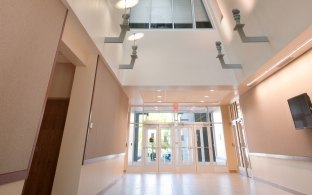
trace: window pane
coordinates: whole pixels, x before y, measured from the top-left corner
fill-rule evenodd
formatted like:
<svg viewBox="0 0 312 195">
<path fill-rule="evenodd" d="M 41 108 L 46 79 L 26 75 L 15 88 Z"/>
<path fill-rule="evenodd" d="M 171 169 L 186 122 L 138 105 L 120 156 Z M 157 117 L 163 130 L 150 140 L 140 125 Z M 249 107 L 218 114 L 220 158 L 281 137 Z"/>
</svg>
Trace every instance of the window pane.
<svg viewBox="0 0 312 195">
<path fill-rule="evenodd" d="M 191 28 L 193 27 L 192 23 L 193 23 L 192 15 L 192 11 L 191 0 L 173 0 L 173 12 L 174 28 Z"/>
<path fill-rule="evenodd" d="M 212 25 L 208 16 L 206 10 L 202 1 L 203 0 L 194 0 L 194 8 L 195 14 L 196 28 L 212 28 Z"/>
<path fill-rule="evenodd" d="M 222 164 L 226 164 L 226 154 L 225 143 L 223 129 L 223 125 L 221 124 L 215 124 L 214 127 L 214 132 L 215 138 L 214 136 L 215 143 L 216 149 L 215 147 L 216 153 L 216 162 Z"/>
<path fill-rule="evenodd" d="M 151 11 L 151 28 L 172 28 L 172 1 L 170 0 L 152 0 Z"/>
<path fill-rule="evenodd" d="M 162 127 L 164 128 L 161 128 L 161 137 L 160 139 L 161 143 L 160 148 L 161 146 L 161 153 L 160 157 L 161 157 L 162 164 L 172 164 L 172 148 L 171 129 L 166 127 L 167 128 Z"/>
<path fill-rule="evenodd" d="M 208 132 L 207 127 L 203 127 L 203 140 L 204 148 L 205 162 L 209 162 L 210 160 L 209 152 L 208 137 Z"/>
<path fill-rule="evenodd" d="M 150 17 L 151 9 L 151 0 L 140 0 L 140 1 L 137 5 L 132 8 L 131 7 L 130 18 L 130 28 L 149 28 Z"/>
</svg>

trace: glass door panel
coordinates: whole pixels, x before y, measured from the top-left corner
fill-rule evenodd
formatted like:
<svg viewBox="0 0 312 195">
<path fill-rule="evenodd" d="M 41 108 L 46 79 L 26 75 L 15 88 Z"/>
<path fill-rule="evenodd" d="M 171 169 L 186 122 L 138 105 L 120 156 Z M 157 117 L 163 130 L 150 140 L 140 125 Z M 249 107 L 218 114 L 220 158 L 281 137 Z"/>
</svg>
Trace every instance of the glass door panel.
<svg viewBox="0 0 312 195">
<path fill-rule="evenodd" d="M 161 164 L 166 164 L 171 165 L 172 163 L 172 138 L 171 129 L 168 127 L 161 127 L 160 130 L 160 146 L 161 152 L 160 150 L 161 158 Z"/>
<path fill-rule="evenodd" d="M 159 172 L 172 172 L 174 167 L 174 166 L 173 160 L 175 156 L 173 149 L 174 138 L 173 136 L 174 134 L 171 127 L 169 126 L 160 126 L 159 131 L 159 147 L 159 152 L 160 156 L 158 164 L 159 164 Z"/>
<path fill-rule="evenodd" d="M 129 132 L 128 157 L 128 165 L 132 166 L 133 165 L 138 165 L 142 164 L 142 136 L 143 130 L 142 125 L 136 124 L 131 124 L 130 127 Z"/>
<path fill-rule="evenodd" d="M 155 165 L 156 167 L 158 154 L 158 150 L 157 145 L 158 147 L 157 140 L 158 142 L 157 135 L 157 127 L 151 126 L 146 126 L 145 129 L 144 134 L 145 132 L 145 140 L 144 138 L 145 145 L 144 150 L 145 148 L 145 161 L 144 159 L 145 165 Z"/>
<path fill-rule="evenodd" d="M 198 163 L 203 163 L 210 162 L 210 155 L 209 146 L 208 135 L 208 131 L 207 127 L 202 127 L 200 128 L 196 128 L 196 136 L 197 154 L 197 159 Z"/>
<path fill-rule="evenodd" d="M 186 172 L 195 172 L 196 168 L 194 164 L 194 152 L 193 131 L 192 126 L 187 127 L 183 126 L 185 127 L 176 127 L 175 132 L 175 141 L 176 161 L 176 169 L 177 171 Z"/>
</svg>

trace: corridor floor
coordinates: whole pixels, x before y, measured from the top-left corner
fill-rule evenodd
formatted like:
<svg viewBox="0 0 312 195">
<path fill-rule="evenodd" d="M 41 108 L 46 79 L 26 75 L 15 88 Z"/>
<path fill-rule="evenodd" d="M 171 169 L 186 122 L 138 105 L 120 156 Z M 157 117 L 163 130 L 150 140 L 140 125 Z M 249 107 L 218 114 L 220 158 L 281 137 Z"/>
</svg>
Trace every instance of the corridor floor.
<svg viewBox="0 0 312 195">
<path fill-rule="evenodd" d="M 236 174 L 125 174 L 111 186 L 105 189 L 97 195 L 289 195 L 292 194 L 271 185 Z"/>
</svg>

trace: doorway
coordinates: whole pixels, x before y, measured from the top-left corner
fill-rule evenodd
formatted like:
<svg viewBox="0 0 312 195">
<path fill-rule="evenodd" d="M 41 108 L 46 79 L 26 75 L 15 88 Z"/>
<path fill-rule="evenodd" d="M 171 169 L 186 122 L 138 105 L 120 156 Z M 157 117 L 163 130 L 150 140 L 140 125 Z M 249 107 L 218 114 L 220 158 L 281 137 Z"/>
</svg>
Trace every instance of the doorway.
<svg viewBox="0 0 312 195">
<path fill-rule="evenodd" d="M 136 142 L 134 143 L 131 142 L 128 152 L 128 172 L 182 172 L 215 172 L 217 168 L 221 172 L 227 172 L 224 144 L 216 144 L 215 135 L 216 131 L 214 131 L 213 125 L 209 125 L 166 123 L 166 124 L 143 124 L 143 126 L 135 126 L 135 131 L 130 131 L 130 135 L 135 135 L 129 137 Z M 221 154 L 222 152 L 225 158 L 221 159 Z"/>
<path fill-rule="evenodd" d="M 144 170 L 147 172 L 169 172 L 173 171 L 173 159 L 175 155 L 173 151 L 173 130 L 169 126 L 155 125 L 145 125 L 143 129 L 144 145 L 143 147 L 144 151 L 143 150 L 144 157 L 143 161 L 144 165 Z"/>
<path fill-rule="evenodd" d="M 41 125 L 33 155 L 27 178 L 26 178 L 22 194 L 24 195 L 35 194 L 39 194 L 46 195 L 51 194 L 60 149 L 65 125 L 70 98 L 71 91 L 75 70 L 75 66 L 69 62 L 64 62 L 64 56 L 62 56 L 62 62 L 58 61 L 54 66 L 54 70 L 52 75 L 50 84 L 48 90 L 46 103 Z M 59 59 L 61 54 L 59 54 Z"/>
</svg>

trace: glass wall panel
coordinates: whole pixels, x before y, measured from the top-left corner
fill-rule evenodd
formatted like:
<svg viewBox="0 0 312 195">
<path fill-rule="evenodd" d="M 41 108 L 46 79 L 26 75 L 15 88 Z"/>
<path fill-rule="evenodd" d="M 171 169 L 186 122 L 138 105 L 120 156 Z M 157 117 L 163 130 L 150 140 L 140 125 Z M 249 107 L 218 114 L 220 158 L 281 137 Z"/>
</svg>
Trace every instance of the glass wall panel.
<svg viewBox="0 0 312 195">
<path fill-rule="evenodd" d="M 218 163 L 225 164 L 226 162 L 226 154 L 225 143 L 223 129 L 223 125 L 221 124 L 215 124 L 214 127 L 214 132 L 215 136 L 214 141 L 215 139 L 216 162 Z"/>
<path fill-rule="evenodd" d="M 160 130 L 160 138 L 161 156 L 161 160 L 162 164 L 172 164 L 172 138 L 171 129 L 167 127 L 162 127 Z"/>
<path fill-rule="evenodd" d="M 128 154 L 129 158 L 128 160 L 129 164 L 135 163 L 133 164 L 141 163 L 142 155 L 142 125 L 134 124 L 130 124 L 129 135 L 129 152 Z"/>
<path fill-rule="evenodd" d="M 137 5 L 132 8 L 131 7 L 130 18 L 130 28 L 149 28 L 150 19 L 151 9 L 151 0 L 140 0 L 140 1 Z"/>
<path fill-rule="evenodd" d="M 179 165 L 189 165 L 196 161 L 204 166 L 210 163 L 226 164 L 226 155 L 221 112 L 219 107 L 201 107 L 181 106 L 176 113 L 171 106 L 148 106 L 142 107 L 132 107 L 130 116 L 128 162 L 129 165 L 137 165 L 143 162 L 148 165 L 162 164 L 163 165 L 172 165 L 173 162 Z M 237 137 L 239 138 L 239 133 Z"/>
<path fill-rule="evenodd" d="M 173 24 L 172 15 L 172 1 L 170 0 L 152 0 L 151 9 L 151 28 L 171 28 L 173 27 L 172 22 Z"/>
<path fill-rule="evenodd" d="M 209 162 L 210 160 L 209 151 L 208 138 L 208 134 L 207 127 L 203 127 L 203 135 L 202 133 L 203 139 L 203 144 L 204 150 L 205 162 Z"/>
<path fill-rule="evenodd" d="M 146 137 L 145 142 L 146 142 L 145 155 L 146 159 L 145 160 L 146 164 L 155 163 L 156 163 L 157 153 L 157 134 L 156 134 L 157 132 L 155 128 L 151 128 L 147 129 L 145 133 L 146 133 Z"/>
<path fill-rule="evenodd" d="M 176 149 L 177 161 L 175 162 L 179 165 L 187 165 L 192 164 L 194 160 L 193 155 L 194 155 L 193 144 L 192 128 L 188 127 L 177 127 L 175 136 L 176 136 L 175 140 L 177 144 Z"/>
<path fill-rule="evenodd" d="M 196 28 L 212 28 L 212 25 L 208 16 L 202 0 L 193 0 L 194 2 L 194 10 L 195 14 Z"/>
<path fill-rule="evenodd" d="M 173 0 L 173 12 L 174 28 L 193 28 L 193 22 L 192 11 L 191 0 Z"/>
<path fill-rule="evenodd" d="M 202 0 L 140 0 L 138 4 L 135 7 L 131 8 L 130 19 L 130 28 L 141 28 L 160 29 L 199 28 L 212 28 L 211 23 L 203 3 Z"/>
</svg>

